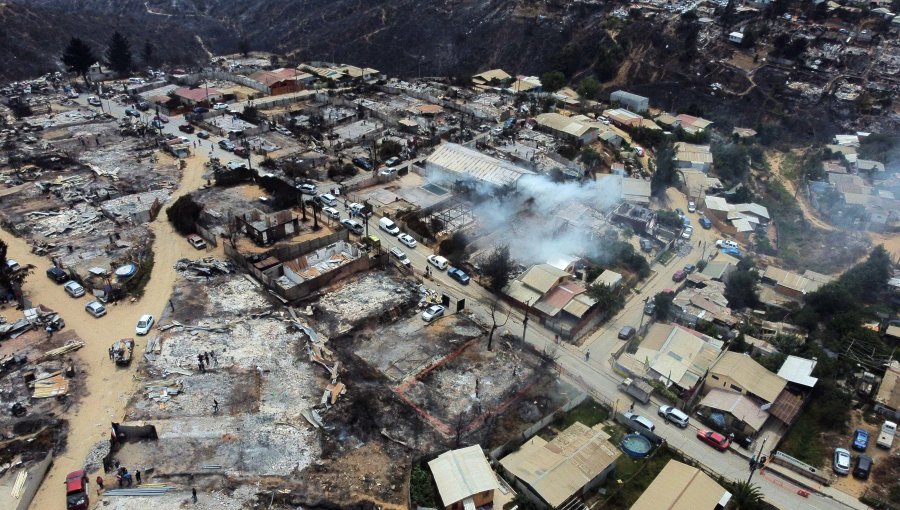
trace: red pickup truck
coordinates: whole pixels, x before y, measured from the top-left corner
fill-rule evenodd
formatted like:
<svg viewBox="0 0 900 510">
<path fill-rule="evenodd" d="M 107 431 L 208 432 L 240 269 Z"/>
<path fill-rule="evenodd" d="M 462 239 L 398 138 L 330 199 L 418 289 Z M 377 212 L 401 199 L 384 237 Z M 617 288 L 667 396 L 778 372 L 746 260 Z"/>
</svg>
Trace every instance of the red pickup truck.
<svg viewBox="0 0 900 510">
<path fill-rule="evenodd" d="M 183 125 L 179 125 L 178 129 L 183 132 L 189 134 L 193 133 L 195 129 L 193 125 L 187 124 L 181 124 Z"/>
<path fill-rule="evenodd" d="M 88 484 L 89 482 L 86 474 L 84 470 L 78 470 L 68 474 L 65 481 L 66 489 L 67 510 L 87 510 L 89 506 Z"/>
</svg>

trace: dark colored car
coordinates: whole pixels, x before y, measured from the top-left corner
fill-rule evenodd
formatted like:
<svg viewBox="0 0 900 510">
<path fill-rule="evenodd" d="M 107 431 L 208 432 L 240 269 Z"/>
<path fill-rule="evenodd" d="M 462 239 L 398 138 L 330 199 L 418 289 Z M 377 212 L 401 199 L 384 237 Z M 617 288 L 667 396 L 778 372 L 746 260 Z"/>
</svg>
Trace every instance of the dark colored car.
<svg viewBox="0 0 900 510">
<path fill-rule="evenodd" d="M 653 246 L 652 242 L 646 239 L 641 239 L 640 242 L 640 246 L 642 251 L 647 252 L 651 252 L 653 248 Z"/>
<path fill-rule="evenodd" d="M 868 479 L 870 473 L 873 465 L 873 461 L 870 456 L 864 455 L 860 455 L 857 459 L 856 467 L 853 471 L 853 476 L 860 479 L 864 480 Z"/>
<path fill-rule="evenodd" d="M 684 280 L 687 276 L 687 272 L 686 271 L 682 269 L 675 272 L 672 277 L 672 280 L 676 282 L 680 282 Z"/>
<path fill-rule="evenodd" d="M 146 111 L 150 109 L 150 105 L 149 102 L 145 101 L 141 101 L 136 104 L 136 108 L 142 111 Z"/>
<path fill-rule="evenodd" d="M 868 432 L 862 429 L 856 429 L 853 435 L 852 448 L 858 451 L 865 451 L 867 447 L 869 439 L 869 435 Z"/>
<path fill-rule="evenodd" d="M 193 126 L 189 124 L 181 124 L 183 125 L 179 125 L 178 129 L 183 132 L 186 133 L 190 134 L 194 132 L 195 130 L 194 126 Z"/>
<path fill-rule="evenodd" d="M 654 302 L 650 301 L 645 304 L 644 311 L 645 315 L 653 315 L 655 311 L 656 306 Z"/>
<path fill-rule="evenodd" d="M 634 336 L 636 332 L 635 328 L 631 326 L 625 326 L 621 328 L 618 334 L 618 338 L 624 340 L 628 340 Z"/>
<path fill-rule="evenodd" d="M 131 108 L 127 108 L 124 113 L 128 116 L 139 118 L 141 115 L 139 111 L 135 109 Z"/>
<path fill-rule="evenodd" d="M 711 229 L 712 224 L 710 220 L 704 216 L 701 216 L 698 221 L 703 229 Z"/>
<path fill-rule="evenodd" d="M 703 429 L 699 429 L 697 432 L 697 438 L 720 451 L 726 451 L 729 447 L 731 443 L 730 438 L 719 433 Z"/>
<path fill-rule="evenodd" d="M 372 163 L 366 158 L 357 157 L 352 159 L 352 163 L 357 166 L 367 171 L 372 171 L 373 167 Z"/>
<path fill-rule="evenodd" d="M 57 267 L 53 266 L 48 269 L 46 273 L 48 277 L 56 283 L 59 284 L 66 282 L 68 280 L 68 276 L 65 271 Z"/>
<path fill-rule="evenodd" d="M 687 264 L 689 265 L 684 266 L 683 270 L 687 273 L 689 274 L 693 273 L 696 269 L 696 266 L 692 264 Z"/>
<path fill-rule="evenodd" d="M 245 158 L 249 158 L 250 153 L 248 149 L 243 146 L 239 146 L 234 148 L 233 153 L 237 156 Z"/>
<path fill-rule="evenodd" d="M 88 478 L 85 470 L 79 470 L 69 473 L 66 477 L 65 481 L 66 491 L 66 506 L 67 510 L 87 510 L 90 505 L 88 493 Z"/>
<path fill-rule="evenodd" d="M 209 108 L 201 107 L 197 106 L 199 107 L 194 107 L 192 111 L 195 114 L 201 114 L 209 112 Z"/>
<path fill-rule="evenodd" d="M 464 272 L 460 269 L 451 267 L 447 271 L 448 276 L 449 276 L 460 283 L 466 285 L 470 283 L 470 277 Z"/>
</svg>

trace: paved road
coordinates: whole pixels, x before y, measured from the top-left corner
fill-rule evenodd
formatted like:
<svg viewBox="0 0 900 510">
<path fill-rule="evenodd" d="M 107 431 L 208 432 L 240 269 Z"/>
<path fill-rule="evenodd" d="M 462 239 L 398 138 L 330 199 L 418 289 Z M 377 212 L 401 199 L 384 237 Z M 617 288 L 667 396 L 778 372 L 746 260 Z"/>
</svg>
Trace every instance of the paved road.
<svg viewBox="0 0 900 510">
<path fill-rule="evenodd" d="M 677 285 L 671 279 L 673 273 L 687 264 L 694 264 L 703 254 L 703 240 L 710 246 L 715 242 L 715 232 L 697 228 L 691 242 L 693 247 L 687 255 L 674 257 L 666 266 L 657 265 L 653 268 L 655 272 L 644 285 L 641 293 L 632 296 L 622 311 L 588 337 L 581 348 L 564 343 L 559 348 L 554 343 L 554 334 L 529 318 L 525 340 L 540 350 L 555 351 L 565 379 L 619 410 L 631 404 L 631 399 L 616 388 L 621 378 L 612 371 L 608 356 L 622 345 L 616 334 L 623 325 L 637 326 L 642 320 L 645 296 L 652 296 L 665 289 Z M 653 420 L 657 425 L 657 432 L 673 446 L 699 461 L 713 471 L 733 480 L 746 480 L 749 474 L 748 460 L 732 451 L 721 453 L 696 440 L 696 424 L 692 422 L 686 430 L 668 425 L 656 413 L 660 402 L 654 400 L 646 405 L 637 404 L 634 411 Z M 834 490 L 837 497 L 845 497 L 849 505 L 818 495 L 803 497 L 797 493 L 798 488 L 771 473 L 761 474 L 757 472 L 752 481 L 758 485 L 769 502 L 783 509 L 828 509 L 867 508 L 854 499 Z M 432 278 L 423 282 L 427 287 L 446 293 L 455 299 L 466 298 L 468 311 L 479 321 L 488 326 L 492 325 L 490 307 L 496 298 L 473 280 L 469 285 L 462 285 L 448 277 L 445 272 L 432 267 Z M 422 275 L 428 263 L 426 257 L 434 252 L 420 243 L 413 249 L 403 245 L 396 238 L 379 229 L 377 215 L 369 219 L 369 231 L 377 234 L 386 250 L 397 246 L 408 255 L 416 274 Z M 508 309 L 511 318 L 505 329 L 521 336 L 523 315 L 521 311 L 503 306 L 503 317 Z M 587 350 L 591 352 L 589 360 L 584 359 Z M 696 215 L 691 215 L 696 226 Z M 451 311 L 456 304 L 451 302 Z"/>
<path fill-rule="evenodd" d="M 630 404 L 631 399 L 616 389 L 621 378 L 611 370 L 608 356 L 622 345 L 616 334 L 623 325 L 637 326 L 643 319 L 644 299 L 676 285 L 671 279 L 673 273 L 687 264 L 693 264 L 703 255 L 708 256 L 716 237 L 715 231 L 705 231 L 697 225 L 698 214 L 690 214 L 695 229 L 688 255 L 674 257 L 666 266 L 654 265 L 654 273 L 643 285 L 641 292 L 630 297 L 623 310 L 587 338 L 581 347 L 564 344 L 558 347 L 554 343 L 554 334 L 544 328 L 535 320 L 529 320 L 525 340 L 540 350 L 555 351 L 566 379 L 601 400 L 621 409 Z M 672 445 L 729 479 L 742 480 L 749 476 L 748 461 L 732 451 L 720 453 L 695 439 L 696 429 L 693 425 L 685 429 L 665 425 L 655 416 L 659 402 L 653 401 L 645 406 L 636 406 L 635 411 L 652 419 L 659 425 L 656 431 Z M 756 474 L 753 480 L 760 488 L 768 501 L 783 509 L 828 509 L 867 508 L 856 500 L 836 491 L 828 490 L 849 504 L 818 495 L 805 498 L 797 494 L 797 488 L 771 474 L 765 475 Z M 453 299 L 466 298 L 468 311 L 483 324 L 491 325 L 490 309 L 495 297 L 475 282 L 464 286 L 432 267 L 432 278 L 424 281 L 427 287 L 449 294 Z M 420 243 L 413 249 L 401 244 L 396 238 L 379 229 L 377 215 L 368 221 L 369 231 L 379 236 L 385 249 L 397 246 L 407 254 L 417 274 L 422 275 L 427 264 L 426 257 L 434 252 Z M 212 156 L 221 158 L 223 162 L 243 160 L 212 145 L 225 138 L 214 136 L 202 142 L 196 153 L 204 160 L 212 147 Z M 510 320 L 505 329 L 521 336 L 523 315 L 521 311 L 503 306 L 503 310 L 510 312 Z M 686 199 L 681 193 L 669 191 L 670 206 L 686 209 Z M 185 135 L 176 129 L 180 121 L 174 118 L 163 127 L 163 132 L 176 134 L 194 140 L 196 135 Z M 124 116 L 125 106 L 103 100 L 104 108 L 110 108 L 117 118 Z M 263 157 L 253 156 L 253 167 L 258 169 Z M 585 359 L 585 351 L 590 351 L 590 360 Z"/>
</svg>

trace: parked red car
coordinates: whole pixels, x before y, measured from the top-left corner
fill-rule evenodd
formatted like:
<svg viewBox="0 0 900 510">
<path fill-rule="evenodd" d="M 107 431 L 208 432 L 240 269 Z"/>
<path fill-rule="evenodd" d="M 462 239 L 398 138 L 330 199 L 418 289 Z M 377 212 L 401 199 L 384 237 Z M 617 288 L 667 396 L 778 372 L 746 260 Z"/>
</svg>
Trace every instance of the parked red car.
<svg viewBox="0 0 900 510">
<path fill-rule="evenodd" d="M 680 282 L 686 278 L 687 274 L 684 270 L 678 270 L 674 274 L 673 273 L 672 280 L 676 282 Z"/>
<path fill-rule="evenodd" d="M 730 438 L 719 433 L 703 429 L 699 429 L 697 433 L 697 438 L 720 451 L 726 451 L 729 447 L 731 443 Z"/>
<path fill-rule="evenodd" d="M 68 474 L 65 480 L 67 506 L 67 510 L 87 510 L 89 507 L 88 483 L 88 478 L 84 470 L 78 470 Z"/>
<path fill-rule="evenodd" d="M 189 134 L 193 133 L 195 129 L 193 125 L 187 124 L 181 124 L 183 125 L 179 125 L 178 129 L 183 132 Z"/>
</svg>

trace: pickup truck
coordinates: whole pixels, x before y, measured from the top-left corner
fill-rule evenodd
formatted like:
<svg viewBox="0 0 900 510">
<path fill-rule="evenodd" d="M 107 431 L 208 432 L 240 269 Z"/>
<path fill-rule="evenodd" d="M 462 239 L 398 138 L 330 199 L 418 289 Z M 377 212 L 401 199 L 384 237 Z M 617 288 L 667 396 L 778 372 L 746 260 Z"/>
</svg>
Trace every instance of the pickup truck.
<svg viewBox="0 0 900 510">
<path fill-rule="evenodd" d="M 78 470 L 68 474 L 65 480 L 66 494 L 66 506 L 67 510 L 87 510 L 90 505 L 88 493 L 88 480 L 87 475 L 84 470 Z"/>
<path fill-rule="evenodd" d="M 877 446 L 890 450 L 892 446 L 897 429 L 897 423 L 890 421 L 885 421 L 882 426 L 876 443 Z"/>
<path fill-rule="evenodd" d="M 618 385 L 619 390 L 620 390 L 631 396 L 641 403 L 646 404 L 649 402 L 653 389 L 649 384 L 641 380 L 634 380 L 630 378 L 627 378 Z"/>
</svg>

